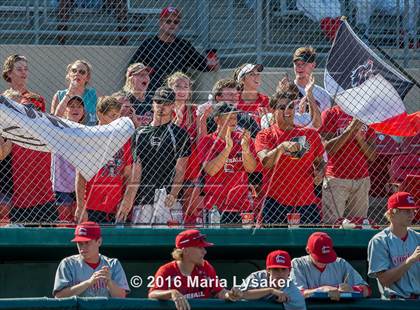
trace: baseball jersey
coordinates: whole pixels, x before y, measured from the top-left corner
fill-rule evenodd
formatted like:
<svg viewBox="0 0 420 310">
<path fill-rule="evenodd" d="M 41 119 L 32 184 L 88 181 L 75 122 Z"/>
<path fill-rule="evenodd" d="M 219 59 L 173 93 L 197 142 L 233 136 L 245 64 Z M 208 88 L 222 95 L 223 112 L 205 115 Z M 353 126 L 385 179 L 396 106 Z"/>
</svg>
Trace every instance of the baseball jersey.
<svg viewBox="0 0 420 310">
<path fill-rule="evenodd" d="M 372 278 L 377 278 L 377 272 L 386 271 L 394 268 L 402 264 L 407 258 L 413 254 L 417 246 L 420 246 L 420 233 L 409 228 L 407 237 L 404 242 L 401 238 L 396 236 L 391 232 L 390 228 L 386 228 L 381 232 L 375 235 L 370 241 L 368 245 L 368 276 Z M 405 298 L 409 298 L 412 293 L 420 297 L 420 260 L 417 260 L 399 280 L 395 282 L 389 287 L 383 287 L 378 280 L 378 285 L 382 298 L 386 299 L 393 295 Z"/>
<path fill-rule="evenodd" d="M 361 149 L 355 138 L 350 138 L 341 148 L 334 153 L 328 153 L 328 160 L 325 174 L 328 176 L 344 179 L 361 179 L 369 176 L 368 165 L 368 161 Z M 343 112 L 340 107 L 336 106 L 323 112 L 322 113 L 322 124 L 318 131 L 321 134 L 332 134 L 336 137 L 342 134 L 344 130 L 348 127 L 353 119 L 351 116 Z M 369 139 L 375 139 L 375 132 L 370 128 L 364 125 L 362 128 L 364 130 L 365 136 Z"/>
<path fill-rule="evenodd" d="M 232 132 L 231 136 L 233 141 L 233 146 L 223 167 L 213 176 L 205 173 L 205 203 L 207 208 L 211 208 L 215 204 L 220 211 L 229 211 L 231 212 L 246 211 L 250 208 L 250 203 L 248 199 L 248 176 L 243 166 L 242 149 L 241 144 L 242 134 L 238 132 Z M 199 143 L 198 147 L 200 159 L 202 163 L 211 161 L 219 155 L 224 149 L 226 144 L 223 138 L 218 137 L 217 133 L 213 133 L 202 138 Z M 256 159 L 254 147 L 250 138 L 250 149 Z"/>
<path fill-rule="evenodd" d="M 64 258 L 59 265 L 56 272 L 53 292 L 53 296 L 58 292 L 66 288 L 71 287 L 89 279 L 94 272 L 98 271 L 105 266 L 109 268 L 112 279 L 118 287 L 124 289 L 128 294 L 130 291 L 126 277 L 125 273 L 118 259 L 114 258 L 109 258 L 100 254 L 100 264 L 94 269 L 85 262 L 84 261 L 82 256 L 78 254 Z M 82 297 L 111 297 L 104 280 L 99 280 L 96 285 L 90 287 L 78 296 Z"/>
<path fill-rule="evenodd" d="M 294 282 L 290 278 L 286 280 L 285 285 L 279 289 L 288 295 L 290 301 L 283 303 L 283 305 L 285 310 L 305 310 L 306 306 L 304 297 L 299 290 Z M 266 270 L 260 270 L 249 275 L 243 282 L 241 288 L 240 286 L 241 291 L 247 291 L 253 289 L 265 288 L 269 287 L 268 282 L 269 278 Z M 270 295 L 263 298 L 263 299 L 270 300 L 276 298 L 272 295 Z"/>
<path fill-rule="evenodd" d="M 299 289 L 312 289 L 324 286 L 337 286 L 342 283 L 343 283 L 348 273 L 347 284 L 353 287 L 363 285 L 367 286 L 368 285 L 357 271 L 343 258 L 339 258 L 334 262 L 326 265 L 325 269 L 321 271 L 314 265 L 309 255 L 292 259 L 292 267 L 291 278 L 297 285 Z"/>
<path fill-rule="evenodd" d="M 267 196 L 272 198 L 281 204 L 292 206 L 306 206 L 316 203 L 317 199 L 314 193 L 314 168 L 313 166 L 315 159 L 323 156 L 324 150 L 321 140 L 317 132 L 313 129 L 296 127 L 291 130 L 281 130 L 276 123 L 269 128 L 265 129 L 258 133 L 255 144 L 257 153 L 263 150 L 272 150 L 281 143 L 299 137 L 304 137 L 308 145 L 308 149 L 304 155 L 298 159 L 285 154 L 281 155 L 275 167 L 266 171 L 263 178 L 264 189 Z"/>
<path fill-rule="evenodd" d="M 160 267 L 156 273 L 154 279 L 153 287 L 150 288 L 149 292 L 156 290 L 163 290 L 176 289 L 188 299 L 206 299 L 214 297 L 217 294 L 224 289 L 219 281 L 214 268 L 208 261 L 204 260 L 204 264 L 201 266 L 196 265 L 190 276 L 185 276 L 180 270 L 177 262 L 175 261 L 170 262 Z"/>
</svg>

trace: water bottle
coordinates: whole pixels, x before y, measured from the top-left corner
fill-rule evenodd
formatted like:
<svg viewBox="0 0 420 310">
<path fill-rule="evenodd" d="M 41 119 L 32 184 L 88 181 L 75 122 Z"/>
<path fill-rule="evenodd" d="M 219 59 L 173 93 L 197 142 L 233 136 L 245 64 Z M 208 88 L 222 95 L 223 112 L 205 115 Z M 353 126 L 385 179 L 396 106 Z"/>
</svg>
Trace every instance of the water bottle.
<svg viewBox="0 0 420 310">
<path fill-rule="evenodd" d="M 363 219 L 362 225 L 362 229 L 370 229 L 372 228 L 368 219 Z"/>
<path fill-rule="evenodd" d="M 216 205 L 214 205 L 210 211 L 210 218 L 211 228 L 220 228 L 220 225 L 221 215 Z"/>
</svg>

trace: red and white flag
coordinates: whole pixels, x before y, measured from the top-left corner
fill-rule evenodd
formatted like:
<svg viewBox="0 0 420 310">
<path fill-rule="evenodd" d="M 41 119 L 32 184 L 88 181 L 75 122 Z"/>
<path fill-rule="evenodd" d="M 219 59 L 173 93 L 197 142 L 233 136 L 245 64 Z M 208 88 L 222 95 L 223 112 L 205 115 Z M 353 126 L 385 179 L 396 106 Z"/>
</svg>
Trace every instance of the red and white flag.
<svg viewBox="0 0 420 310">
<path fill-rule="evenodd" d="M 420 112 L 408 114 L 403 102 L 404 97 L 414 85 L 398 71 L 386 63 L 375 53 L 355 34 L 346 21 L 342 21 L 336 36 L 327 61 L 324 77 L 325 88 L 344 111 L 379 132 L 390 135 L 399 136 L 414 136 L 420 133 Z"/>
</svg>

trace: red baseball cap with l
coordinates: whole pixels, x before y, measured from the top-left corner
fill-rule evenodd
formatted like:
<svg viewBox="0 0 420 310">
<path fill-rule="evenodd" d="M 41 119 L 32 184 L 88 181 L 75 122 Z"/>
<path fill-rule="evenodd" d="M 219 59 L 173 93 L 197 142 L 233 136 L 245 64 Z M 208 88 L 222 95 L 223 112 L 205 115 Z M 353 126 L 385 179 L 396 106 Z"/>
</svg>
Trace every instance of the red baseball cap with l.
<svg viewBox="0 0 420 310">
<path fill-rule="evenodd" d="M 172 6 L 168 6 L 168 7 L 163 8 L 160 13 L 160 18 L 165 18 L 173 14 L 180 18 L 181 18 L 181 16 L 180 11 L 176 8 Z"/>
<path fill-rule="evenodd" d="M 286 268 L 290 269 L 291 267 L 291 258 L 288 252 L 281 250 L 278 250 L 271 252 L 267 255 L 266 260 L 266 269 L 273 268 Z"/>
<path fill-rule="evenodd" d="M 75 242 L 84 242 L 92 240 L 96 240 L 100 238 L 101 236 L 101 230 L 99 225 L 95 222 L 84 222 L 82 223 L 77 225 L 74 233 L 75 237 L 70 241 Z"/>
<path fill-rule="evenodd" d="M 387 206 L 388 210 L 393 209 L 416 209 L 420 208 L 420 206 L 417 206 L 414 198 L 410 193 L 406 192 L 397 192 L 395 193 L 389 197 Z"/>
<path fill-rule="evenodd" d="M 191 229 L 192 230 L 186 230 L 178 234 L 176 238 L 175 245 L 176 243 L 176 248 L 180 249 L 190 247 L 209 247 L 215 245 L 212 243 L 210 243 L 206 241 L 206 236 L 205 234 L 201 234 L 199 230 L 195 230 Z"/>
<path fill-rule="evenodd" d="M 335 262 L 337 258 L 337 255 L 333 247 L 333 242 L 331 238 L 328 234 L 321 232 L 315 232 L 308 238 L 307 245 L 307 249 L 312 258 L 318 262 L 325 264 L 327 264 Z"/>
</svg>

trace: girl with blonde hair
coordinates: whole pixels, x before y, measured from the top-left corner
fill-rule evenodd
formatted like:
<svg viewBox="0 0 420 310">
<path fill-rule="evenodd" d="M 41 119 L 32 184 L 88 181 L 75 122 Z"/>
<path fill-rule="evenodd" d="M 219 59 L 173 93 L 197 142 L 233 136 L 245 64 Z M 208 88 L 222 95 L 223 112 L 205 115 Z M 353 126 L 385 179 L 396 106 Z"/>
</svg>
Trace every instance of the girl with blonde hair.
<svg viewBox="0 0 420 310">
<path fill-rule="evenodd" d="M 197 147 L 197 142 L 200 138 L 198 129 L 199 127 L 199 120 L 196 115 L 197 109 L 196 105 L 191 102 L 192 83 L 190 78 L 185 74 L 181 72 L 176 72 L 167 78 L 167 86 L 173 89 L 175 93 L 174 123 L 178 126 L 187 130 L 190 136 L 192 153 L 188 160 L 184 178 L 184 188 L 182 197 L 184 213 L 184 220 L 185 224 L 195 224 L 199 216 L 200 209 L 199 211 L 200 190 L 198 185 L 200 176 L 200 164 Z"/>
<path fill-rule="evenodd" d="M 66 79 L 68 82 L 68 88 L 66 89 L 57 91 L 53 98 L 51 106 L 51 113 L 56 114 L 57 107 L 60 106 L 66 107 L 68 100 L 74 96 L 78 96 L 83 99 L 85 111 L 85 125 L 93 126 L 97 124 L 96 110 L 97 98 L 97 94 L 95 89 L 88 86 L 91 76 L 92 71 L 91 66 L 86 60 L 77 60 L 68 65 L 66 71 Z"/>
</svg>

